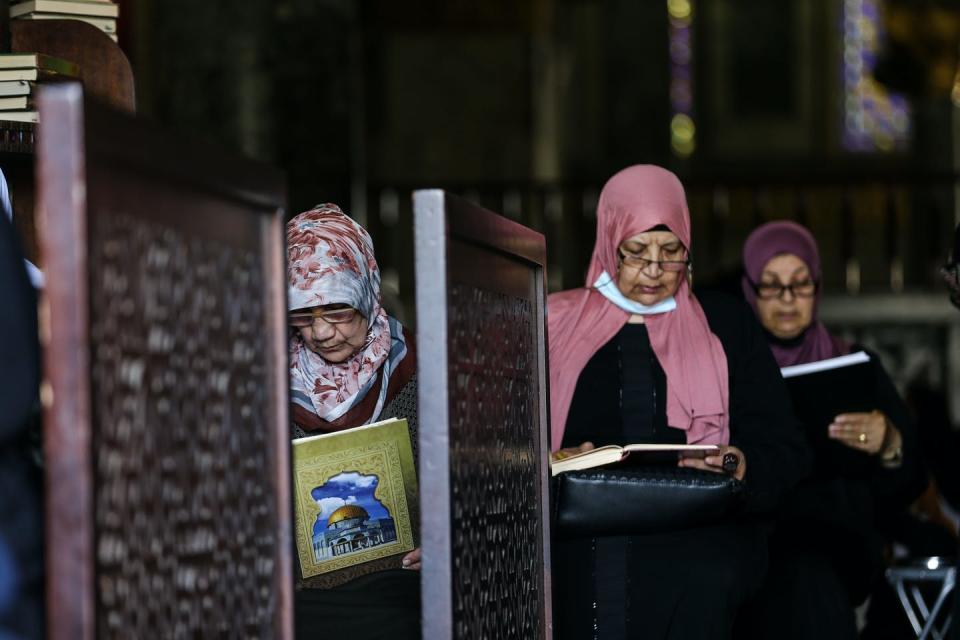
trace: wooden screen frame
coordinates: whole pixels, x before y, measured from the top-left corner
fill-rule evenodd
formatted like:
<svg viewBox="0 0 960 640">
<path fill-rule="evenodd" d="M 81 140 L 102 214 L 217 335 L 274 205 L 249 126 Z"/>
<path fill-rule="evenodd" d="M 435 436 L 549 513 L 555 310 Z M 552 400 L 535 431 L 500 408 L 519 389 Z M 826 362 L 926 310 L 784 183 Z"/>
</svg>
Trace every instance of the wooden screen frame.
<svg viewBox="0 0 960 640">
<path fill-rule="evenodd" d="M 530 264 L 535 278 L 535 314 L 544 321 L 535 324 L 536 370 L 539 382 L 538 397 L 539 423 L 539 485 L 543 578 L 541 603 L 543 638 L 552 638 L 552 602 L 550 574 L 549 473 L 547 461 L 549 453 L 548 392 L 545 313 L 546 309 L 546 243 L 543 235 L 442 190 L 421 190 L 414 192 L 416 289 L 418 370 L 418 406 L 420 465 L 421 535 L 423 563 L 421 595 L 425 613 L 422 632 L 422 638 L 445 640 L 454 638 L 451 555 L 452 551 L 449 420 L 451 399 L 449 391 L 447 279 L 451 241 L 459 240 Z"/>
<path fill-rule="evenodd" d="M 45 454 L 47 634 L 50 639 L 93 639 L 96 633 L 93 431 L 91 407 L 87 221 L 87 168 L 94 166 L 131 167 L 158 179 L 264 212 L 259 224 L 266 287 L 264 294 L 267 332 L 265 361 L 268 373 L 268 424 L 274 427 L 275 475 L 272 480 L 277 506 L 277 552 L 274 576 L 277 600 L 273 629 L 277 638 L 292 638 L 292 528 L 290 482 L 284 234 L 285 185 L 282 175 L 270 167 L 235 158 L 202 145 L 182 144 L 165 132 L 119 112 L 86 101 L 78 82 L 40 87 L 37 100 L 41 117 L 36 156 L 38 233 L 46 281 L 40 308 L 40 330 L 44 353 L 44 381 L 40 392 L 44 410 L 44 450 Z"/>
</svg>

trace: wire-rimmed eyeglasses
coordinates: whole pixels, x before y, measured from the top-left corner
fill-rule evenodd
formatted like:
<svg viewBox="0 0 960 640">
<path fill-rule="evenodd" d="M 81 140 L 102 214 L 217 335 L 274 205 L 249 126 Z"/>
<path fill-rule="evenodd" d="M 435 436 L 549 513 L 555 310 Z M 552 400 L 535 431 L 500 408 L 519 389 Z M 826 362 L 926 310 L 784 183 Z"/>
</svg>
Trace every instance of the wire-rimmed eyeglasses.
<svg viewBox="0 0 960 640">
<path fill-rule="evenodd" d="M 690 259 L 688 255 L 684 260 L 652 260 L 626 251 L 622 248 L 618 249 L 621 262 L 626 265 L 632 267 L 642 270 L 646 270 L 651 264 L 657 264 L 661 270 L 668 272 L 679 272 L 685 270 L 690 263 Z"/>
<path fill-rule="evenodd" d="M 288 321 L 290 326 L 298 328 L 310 327 L 319 319 L 329 324 L 340 324 L 349 322 L 353 320 L 357 314 L 357 310 L 351 307 L 331 309 L 316 308 L 308 311 L 300 311 L 288 314 Z"/>
</svg>

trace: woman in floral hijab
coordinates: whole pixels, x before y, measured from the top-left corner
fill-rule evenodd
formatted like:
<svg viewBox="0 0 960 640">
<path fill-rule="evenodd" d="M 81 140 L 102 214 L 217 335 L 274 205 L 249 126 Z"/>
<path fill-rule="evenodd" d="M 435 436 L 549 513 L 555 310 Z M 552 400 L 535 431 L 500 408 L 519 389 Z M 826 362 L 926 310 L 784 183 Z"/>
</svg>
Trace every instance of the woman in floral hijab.
<svg viewBox="0 0 960 640">
<path fill-rule="evenodd" d="M 407 419 L 414 447 L 417 439 L 415 354 L 412 339 L 398 321 L 381 308 L 380 275 L 369 234 L 334 204 L 322 204 L 291 219 L 287 224 L 291 399 L 294 437 L 346 429 L 393 417 Z M 336 573 L 334 578 L 322 575 L 298 581 L 295 597 L 296 634 L 298 638 L 347 637 L 359 640 L 382 637 L 387 630 L 393 640 L 420 638 L 420 594 L 418 573 L 409 569 L 420 569 L 420 549 L 416 549 L 402 558 L 403 569 L 397 569 L 395 559 L 374 560 Z"/>
<path fill-rule="evenodd" d="M 384 409 L 411 380 L 416 365 L 411 342 L 401 325 L 381 307 L 380 276 L 369 234 L 334 204 L 322 204 L 291 219 L 287 225 L 288 259 L 288 305 L 291 325 L 290 354 L 293 420 L 303 432 L 334 431 L 370 423 L 385 417 Z"/>
</svg>

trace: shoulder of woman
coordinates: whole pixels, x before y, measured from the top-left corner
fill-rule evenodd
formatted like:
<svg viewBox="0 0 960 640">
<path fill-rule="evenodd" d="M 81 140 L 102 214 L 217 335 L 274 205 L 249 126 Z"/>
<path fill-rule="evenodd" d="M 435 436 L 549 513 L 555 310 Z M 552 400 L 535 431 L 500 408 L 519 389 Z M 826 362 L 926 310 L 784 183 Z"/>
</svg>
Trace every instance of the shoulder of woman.
<svg viewBox="0 0 960 640">
<path fill-rule="evenodd" d="M 403 335 L 405 344 L 407 345 L 408 351 L 415 352 L 416 348 L 416 341 L 414 332 L 406 326 L 402 326 L 402 335 Z"/>
<path fill-rule="evenodd" d="M 548 296 L 546 318 L 548 325 L 551 344 L 555 342 L 572 324 L 568 322 L 585 303 L 592 290 L 585 288 L 580 288 L 555 293 Z"/>
<path fill-rule="evenodd" d="M 735 317 L 745 314 L 752 315 L 752 311 L 745 301 L 740 297 L 735 296 L 723 291 L 712 289 L 695 290 L 695 296 L 707 316 L 716 315 Z"/>
<path fill-rule="evenodd" d="M 548 295 L 547 299 L 548 313 L 562 313 L 584 300 L 589 296 L 590 289 L 582 287 L 579 288 L 561 291 Z"/>
<path fill-rule="evenodd" d="M 417 360 L 417 347 L 414 332 L 405 326 L 403 326 L 402 331 L 406 348 L 406 353 L 402 360 L 398 363 L 397 369 L 394 376 L 401 385 L 406 383 L 416 372 Z M 392 381 L 390 388 L 395 388 Z"/>
<path fill-rule="evenodd" d="M 547 321 L 552 325 L 563 318 L 569 313 L 574 311 L 587 301 L 590 296 L 591 289 L 584 287 L 577 289 L 569 289 L 565 291 L 558 291 L 547 296 Z"/>
<path fill-rule="evenodd" d="M 703 291 L 698 291 L 695 295 L 703 311 L 712 332 L 724 342 L 750 340 L 753 334 L 758 332 L 756 315 L 747 303 L 741 298 L 719 291 L 707 289 Z"/>
</svg>

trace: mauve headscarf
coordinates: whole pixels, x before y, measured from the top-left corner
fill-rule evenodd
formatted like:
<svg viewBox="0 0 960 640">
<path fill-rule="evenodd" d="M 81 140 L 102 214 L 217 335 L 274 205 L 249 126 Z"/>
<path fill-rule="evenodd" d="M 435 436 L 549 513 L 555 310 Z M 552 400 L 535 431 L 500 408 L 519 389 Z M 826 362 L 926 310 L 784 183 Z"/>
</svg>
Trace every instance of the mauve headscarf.
<svg viewBox="0 0 960 640">
<path fill-rule="evenodd" d="M 617 249 L 624 240 L 660 225 L 668 227 L 689 250 L 691 245 L 690 222 L 683 186 L 674 174 L 657 166 L 637 165 L 622 170 L 609 179 L 601 192 L 597 212 L 597 238 L 586 281 L 586 287 L 553 294 L 548 299 L 548 334 L 549 340 L 552 449 L 560 448 L 572 397 L 580 374 L 591 357 L 627 323 L 629 315 L 591 287 L 601 273 L 617 274 L 619 264 Z M 677 306 L 674 311 L 644 316 L 652 347 L 667 377 L 667 417 L 669 426 L 686 430 L 688 443 L 725 444 L 729 442 L 728 379 L 727 360 L 720 341 L 710 330 L 704 313 L 684 276 L 675 295 Z"/>
<path fill-rule="evenodd" d="M 326 421 L 335 421 L 361 401 L 376 382 L 378 373 L 383 375 L 378 398 L 370 421 L 376 420 L 385 403 L 390 375 L 407 352 L 401 325 L 386 314 L 380 303 L 380 274 L 374 255 L 372 240 L 367 231 L 332 204 L 322 204 L 291 219 L 286 225 L 288 262 L 288 306 L 290 310 L 330 304 L 346 304 L 358 310 L 369 321 L 366 342 L 357 353 L 342 363 L 329 363 L 305 345 L 298 330 L 293 333 L 290 342 L 291 400 Z"/>
<path fill-rule="evenodd" d="M 744 244 L 743 259 L 745 274 L 742 279 L 742 287 L 745 298 L 756 311 L 757 307 L 757 298 L 753 285 L 759 283 L 764 268 L 771 259 L 781 254 L 792 254 L 802 260 L 808 268 L 812 279 L 819 284 L 821 277 L 821 267 L 817 244 L 811 233 L 804 227 L 792 221 L 776 221 L 763 224 L 752 232 Z M 817 317 L 820 290 L 818 286 L 811 325 L 796 339 L 788 341 L 771 341 L 770 346 L 779 367 L 808 363 L 843 355 L 849 352 L 849 345 L 831 335 Z"/>
</svg>

